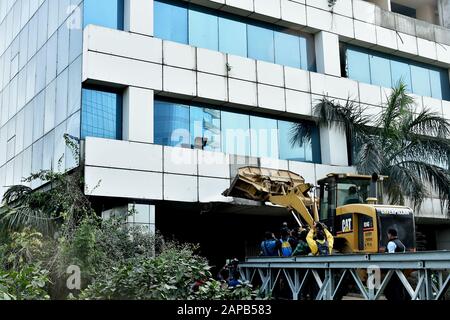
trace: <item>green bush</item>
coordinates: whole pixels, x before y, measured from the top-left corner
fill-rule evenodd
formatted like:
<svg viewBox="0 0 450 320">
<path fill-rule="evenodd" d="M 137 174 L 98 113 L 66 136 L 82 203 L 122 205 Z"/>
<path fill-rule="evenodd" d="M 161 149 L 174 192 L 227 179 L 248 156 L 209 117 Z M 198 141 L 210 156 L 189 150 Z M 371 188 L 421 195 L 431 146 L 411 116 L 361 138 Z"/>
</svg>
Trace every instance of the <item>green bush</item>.
<svg viewBox="0 0 450 320">
<path fill-rule="evenodd" d="M 135 258 L 131 259 L 120 266 L 98 272 L 93 282 L 79 295 L 78 299 L 137 300 L 185 300 L 226 299 L 252 299 L 253 293 L 250 286 L 245 284 L 233 290 L 224 287 L 222 283 L 213 279 L 206 259 L 195 254 L 197 248 L 191 245 L 170 243 L 163 246 L 161 251 L 155 258 Z"/>
<path fill-rule="evenodd" d="M 36 264 L 32 265 L 26 265 L 18 270 L 10 270 L 8 271 L 0 270 L 0 300 L 46 300 L 50 299 L 47 289 L 50 282 L 49 277 L 49 271 L 45 269 L 41 268 L 40 264 Z"/>
<path fill-rule="evenodd" d="M 0 248 L 0 300 L 45 300 L 50 298 L 47 289 L 50 284 L 49 271 L 42 266 L 41 258 L 43 254 L 42 247 L 43 249 L 42 235 L 27 228 L 22 231 L 13 233 L 6 244 L 5 242 Z"/>
</svg>

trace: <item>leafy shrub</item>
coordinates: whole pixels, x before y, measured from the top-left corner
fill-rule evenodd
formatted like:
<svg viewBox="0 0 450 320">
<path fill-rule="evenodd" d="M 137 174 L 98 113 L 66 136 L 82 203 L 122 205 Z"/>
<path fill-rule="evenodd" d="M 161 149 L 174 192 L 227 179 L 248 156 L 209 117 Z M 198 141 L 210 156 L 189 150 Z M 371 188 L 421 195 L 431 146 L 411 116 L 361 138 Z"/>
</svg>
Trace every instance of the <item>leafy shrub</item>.
<svg viewBox="0 0 450 320">
<path fill-rule="evenodd" d="M 42 266 L 41 260 L 43 254 L 42 249 L 43 245 L 42 238 L 42 234 L 33 231 L 25 227 L 24 231 L 12 233 L 8 243 L 3 244 L 0 249 L 0 300 L 45 300 L 50 298 L 47 289 L 50 283 L 49 275 L 49 271 Z"/>
<path fill-rule="evenodd" d="M 166 300 L 243 299 L 251 298 L 253 293 L 250 286 L 244 284 L 234 290 L 230 290 L 217 281 L 213 279 L 206 259 L 195 254 L 197 248 L 191 245 L 170 243 L 163 246 L 162 251 L 155 257 L 151 258 L 145 257 L 133 258 L 120 266 L 100 271 L 96 276 L 94 281 L 79 295 L 78 299 L 137 300 Z"/>
<path fill-rule="evenodd" d="M 50 282 L 49 277 L 49 271 L 41 268 L 40 264 L 34 264 L 32 265 L 26 265 L 18 270 L 10 270 L 8 271 L 0 270 L 0 300 L 48 300 L 50 297 L 46 289 Z"/>
</svg>

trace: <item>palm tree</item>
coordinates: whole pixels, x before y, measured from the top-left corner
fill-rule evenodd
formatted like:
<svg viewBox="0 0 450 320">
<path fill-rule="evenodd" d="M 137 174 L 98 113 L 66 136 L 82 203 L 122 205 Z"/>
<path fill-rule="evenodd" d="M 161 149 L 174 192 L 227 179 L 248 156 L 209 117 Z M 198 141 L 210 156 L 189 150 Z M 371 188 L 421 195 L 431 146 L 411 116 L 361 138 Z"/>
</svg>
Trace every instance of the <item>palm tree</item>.
<svg viewBox="0 0 450 320">
<path fill-rule="evenodd" d="M 416 113 L 415 103 L 413 98 L 406 93 L 406 86 L 402 81 L 392 91 L 379 116 L 370 118 L 362 107 L 349 100 L 344 106 L 325 97 L 314 108 L 313 113 L 317 120 L 318 125 L 330 128 L 334 127 L 345 132 L 351 157 L 358 170 L 361 174 L 371 174 L 375 172 L 379 174 L 389 176 L 385 181 L 384 189 L 391 204 L 404 205 L 407 199 L 412 201 L 415 209 L 419 209 L 425 199 L 431 196 L 431 192 L 438 195 L 443 206 L 448 203 L 450 188 L 450 173 L 449 168 L 450 146 L 450 122 L 437 113 L 425 108 Z M 293 129 L 291 141 L 296 144 L 302 144 L 311 137 L 311 129 L 297 124 Z"/>
</svg>

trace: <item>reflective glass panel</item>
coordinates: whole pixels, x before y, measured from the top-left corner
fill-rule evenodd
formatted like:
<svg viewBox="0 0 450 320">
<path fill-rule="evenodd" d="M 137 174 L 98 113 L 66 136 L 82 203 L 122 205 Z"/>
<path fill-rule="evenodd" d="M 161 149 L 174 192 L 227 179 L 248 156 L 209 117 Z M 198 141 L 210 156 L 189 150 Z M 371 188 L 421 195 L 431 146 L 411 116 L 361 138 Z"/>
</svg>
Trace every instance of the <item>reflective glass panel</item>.
<svg viewBox="0 0 450 320">
<path fill-rule="evenodd" d="M 186 44 L 188 43 L 188 11 L 186 5 L 178 3 L 173 3 L 169 1 L 165 2 L 161 1 L 154 1 L 154 33 L 156 37 L 166 40 L 169 40 Z"/>
<path fill-rule="evenodd" d="M 191 148 L 190 137 L 190 113 L 189 106 L 169 102 L 155 101 L 154 103 L 155 121 L 154 126 L 155 140 L 155 144 L 158 144 L 168 146 L 176 146 L 180 147 Z"/>
<path fill-rule="evenodd" d="M 370 66 L 371 74 L 371 83 L 373 84 L 382 86 L 388 88 L 392 88 L 392 82 L 390 66 L 390 60 L 382 56 L 374 55 L 369 55 Z"/>
<path fill-rule="evenodd" d="M 251 116 L 250 118 L 251 138 L 251 156 L 256 157 L 262 157 L 273 158 L 277 159 L 279 155 L 278 144 L 278 127 L 277 120 L 267 118 Z"/>
<path fill-rule="evenodd" d="M 392 85 L 395 86 L 399 83 L 400 79 L 407 86 L 407 90 L 412 93 L 411 72 L 410 65 L 404 62 L 402 62 L 393 60 L 391 61 L 392 81 Z"/>
<path fill-rule="evenodd" d="M 109 28 L 123 30 L 123 17 L 124 7 L 123 0 L 84 0 L 84 26 L 91 24 L 93 24 Z"/>
<path fill-rule="evenodd" d="M 189 9 L 189 44 L 199 47 L 218 51 L 218 17 L 212 13 L 208 10 L 199 9 L 196 5 L 194 10 Z"/>
<path fill-rule="evenodd" d="M 347 69 L 348 77 L 355 80 L 367 83 L 371 83 L 370 73 L 369 56 L 365 51 L 363 51 L 351 48 L 347 50 Z"/>
<path fill-rule="evenodd" d="M 301 68 L 301 57 L 300 48 L 299 37 L 290 34 L 279 32 L 275 32 L 275 63 L 297 68 Z"/>
<path fill-rule="evenodd" d="M 270 62 L 274 62 L 274 32 L 273 30 L 254 25 L 248 25 L 248 57 L 258 60 L 261 60 Z"/>
<path fill-rule="evenodd" d="M 246 24 L 233 19 L 229 19 L 225 17 L 219 17 L 219 51 L 240 56 L 247 57 L 247 28 Z"/>
<path fill-rule="evenodd" d="M 203 136 L 206 140 L 206 144 L 203 150 L 214 151 L 221 151 L 221 118 L 220 111 L 213 109 L 205 108 L 203 114 Z"/>
<path fill-rule="evenodd" d="M 250 156 L 250 140 L 249 119 L 248 115 L 234 113 L 228 112 L 221 112 L 222 126 L 222 152 L 237 155 Z"/>
<path fill-rule="evenodd" d="M 104 138 L 109 139 L 116 139 L 120 140 L 122 137 L 122 110 L 121 95 L 115 93 L 90 89 L 82 89 L 82 131 L 81 135 L 82 139 L 86 138 L 87 136 Z"/>
<path fill-rule="evenodd" d="M 302 145 L 297 144 L 293 145 L 291 141 L 290 137 L 292 137 L 296 129 L 296 123 L 285 121 L 278 121 L 279 137 L 280 159 L 284 160 L 301 161 L 312 161 L 312 149 L 310 143 Z"/>
<path fill-rule="evenodd" d="M 421 66 L 413 65 L 411 65 L 411 70 L 412 82 L 413 92 L 416 94 L 426 96 L 431 96 L 430 78 L 429 74 L 429 70 Z"/>
</svg>

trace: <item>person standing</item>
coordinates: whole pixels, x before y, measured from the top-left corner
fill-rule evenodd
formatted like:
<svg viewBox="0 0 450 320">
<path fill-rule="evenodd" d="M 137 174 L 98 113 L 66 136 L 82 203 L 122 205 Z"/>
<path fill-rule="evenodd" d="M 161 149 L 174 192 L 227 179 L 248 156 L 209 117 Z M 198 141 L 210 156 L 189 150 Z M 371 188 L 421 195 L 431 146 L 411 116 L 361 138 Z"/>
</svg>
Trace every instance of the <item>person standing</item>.
<svg viewBox="0 0 450 320">
<path fill-rule="evenodd" d="M 388 243 L 386 247 L 386 253 L 402 253 L 406 252 L 406 248 L 404 244 L 399 240 L 397 230 L 393 229 L 389 229 L 388 232 Z"/>
<path fill-rule="evenodd" d="M 397 275 L 393 275 L 389 282 L 386 286 L 384 293 L 387 299 L 393 301 L 402 301 L 410 299 L 409 295 L 406 291 Z M 405 253 L 406 249 L 405 245 L 399 240 L 397 230 L 393 229 L 388 229 L 388 242 L 385 249 L 386 253 Z"/>
<path fill-rule="evenodd" d="M 280 256 L 279 252 L 281 248 L 281 242 L 277 239 L 275 237 L 272 232 L 266 232 L 265 234 L 265 238 L 266 239 L 261 242 L 261 256 Z"/>
<path fill-rule="evenodd" d="M 313 228 L 309 232 L 306 238 L 308 244 L 313 255 L 327 255 L 332 254 L 333 247 L 334 243 L 334 238 L 332 234 L 320 223 L 316 222 Z"/>
</svg>

